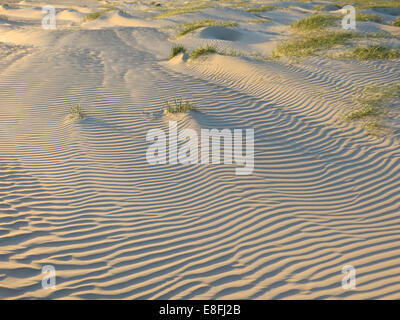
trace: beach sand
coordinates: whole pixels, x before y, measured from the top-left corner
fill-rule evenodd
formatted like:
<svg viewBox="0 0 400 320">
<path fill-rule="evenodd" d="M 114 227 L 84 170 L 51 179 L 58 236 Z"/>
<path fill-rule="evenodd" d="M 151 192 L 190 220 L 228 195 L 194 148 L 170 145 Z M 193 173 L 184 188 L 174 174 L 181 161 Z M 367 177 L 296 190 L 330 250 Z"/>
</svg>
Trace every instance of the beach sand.
<svg viewBox="0 0 400 320">
<path fill-rule="evenodd" d="M 62 0 L 55 3 L 27 0 L 0 7 L 0 40 L 0 297 L 4 299 L 36 298 L 63 299 L 400 299 L 400 160 L 398 103 L 386 134 L 374 136 L 369 134 L 357 123 L 341 121 L 338 115 L 354 106 L 352 99 L 364 86 L 375 84 L 388 86 L 400 80 L 400 60 L 372 60 L 336 59 L 317 54 L 294 61 L 268 58 L 279 41 L 290 36 L 290 24 L 311 14 L 312 8 L 321 2 L 273 2 L 280 8 L 255 14 L 221 1 L 209 1 L 214 6 L 192 12 L 155 19 L 172 1 L 161 1 L 161 8 L 147 1 L 123 2 L 91 21 L 84 20 L 88 14 L 104 9 L 105 1 Z M 146 159 L 146 134 L 152 129 L 168 130 L 170 118 L 163 112 L 166 102 L 177 97 L 191 101 L 197 110 L 178 118 L 178 127 L 182 128 L 253 128 L 255 133 L 254 170 L 251 175 L 235 175 L 235 164 L 205 165 L 150 165 Z M 392 37 L 385 41 L 398 48 L 400 29 L 389 23 L 397 17 L 381 10 L 367 9 L 384 18 L 385 23 L 360 22 L 357 27 L 360 32 L 385 32 Z M 190 51 L 201 45 L 211 44 L 220 50 L 241 52 L 237 55 L 210 54 L 193 60 L 181 54 L 168 61 L 173 44 L 182 44 Z M 219 19 L 238 22 L 238 26 L 230 28 L 212 26 L 199 29 L 176 38 L 181 23 L 203 19 Z M 41 28 L 42 8 L 51 4 L 57 9 L 57 29 L 49 30 Z M 42 268 L 46 265 L 55 266 L 56 289 L 42 289 Z M 356 289 L 342 289 L 343 269 L 347 264 L 356 268 Z M 69 107 L 81 104 L 87 117 L 74 121 L 68 119 Z M 248 22 L 265 17 L 269 22 Z"/>
</svg>

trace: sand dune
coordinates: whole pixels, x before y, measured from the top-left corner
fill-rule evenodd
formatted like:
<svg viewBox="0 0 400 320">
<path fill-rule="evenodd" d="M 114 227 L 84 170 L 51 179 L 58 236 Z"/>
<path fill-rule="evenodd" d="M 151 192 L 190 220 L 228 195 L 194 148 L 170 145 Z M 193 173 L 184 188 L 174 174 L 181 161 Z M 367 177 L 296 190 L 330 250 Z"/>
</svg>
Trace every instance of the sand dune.
<svg viewBox="0 0 400 320">
<path fill-rule="evenodd" d="M 398 131 L 378 137 L 368 136 L 360 126 L 339 121 L 336 115 L 352 106 L 352 98 L 358 90 L 372 83 L 390 85 L 400 79 L 399 61 L 370 61 L 336 60 L 316 55 L 298 63 L 214 54 L 192 60 L 180 56 L 166 62 L 173 43 L 182 43 L 190 49 L 205 43 L 215 44 L 219 48 L 271 52 L 277 41 L 288 32 L 286 25 L 309 12 L 311 6 L 299 3 L 300 9 L 277 10 L 276 16 L 285 15 L 289 21 L 277 20 L 267 27 L 244 24 L 250 13 L 229 9 L 209 9 L 159 20 L 141 17 L 110 11 L 94 21 L 82 22 L 85 13 L 97 10 L 93 1 L 75 3 L 72 11 L 70 0 L 60 6 L 60 19 L 70 23 L 53 30 L 42 30 L 40 4 L 28 0 L 19 8 L 2 9 L 9 19 L 0 26 L 0 298 L 119 299 L 331 299 L 400 298 L 400 153 Z M 157 127 L 167 132 L 170 119 L 177 121 L 179 128 L 255 128 L 255 167 L 252 175 L 236 176 L 233 165 L 149 165 L 146 160 L 146 132 Z M 195 19 L 218 17 L 224 19 L 243 19 L 237 28 L 206 27 L 177 39 L 172 25 Z M 188 98 L 199 111 L 173 117 L 164 115 L 165 102 L 176 97 Z M 357 268 L 357 290 L 345 291 L 341 286 L 343 265 L 351 265 Z M 57 273 L 57 289 L 42 289 L 43 265 L 53 265 Z M 66 122 L 69 106 L 81 103 L 87 118 Z M 273 11 L 261 15 L 275 17 Z M 399 27 L 385 26 L 395 32 Z"/>
</svg>

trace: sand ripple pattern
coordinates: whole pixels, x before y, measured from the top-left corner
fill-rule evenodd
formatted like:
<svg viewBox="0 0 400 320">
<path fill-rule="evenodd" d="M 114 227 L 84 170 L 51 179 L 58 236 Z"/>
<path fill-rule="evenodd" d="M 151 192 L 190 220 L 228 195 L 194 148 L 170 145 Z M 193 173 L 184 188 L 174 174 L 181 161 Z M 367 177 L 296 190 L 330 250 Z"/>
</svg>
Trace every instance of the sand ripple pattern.
<svg viewBox="0 0 400 320">
<path fill-rule="evenodd" d="M 176 67 L 163 63 L 156 53 L 147 51 L 140 45 L 149 32 L 158 37 L 156 30 L 147 30 L 141 35 L 140 28 L 123 28 L 116 30 L 75 31 L 76 35 L 60 33 L 57 43 L 51 48 L 35 48 L 14 58 L 14 62 L 0 72 L 0 298 L 42 298 L 219 299 L 242 298 L 252 299 L 315 298 L 400 298 L 400 150 L 396 139 L 370 139 L 359 128 L 336 122 L 337 108 L 349 106 L 354 91 L 371 81 L 390 82 L 399 78 L 399 65 L 365 65 L 344 61 L 341 71 L 329 60 L 310 61 L 302 67 L 272 62 L 251 62 L 245 59 L 225 57 L 211 57 L 207 61 Z M 254 128 L 256 133 L 255 170 L 252 176 L 235 176 L 233 165 L 207 166 L 149 166 L 145 160 L 147 131 L 152 128 L 167 129 L 168 123 L 161 113 L 166 100 L 177 96 L 189 98 L 202 113 L 183 119 L 179 126 L 190 127 L 194 124 L 204 128 Z M 357 290 L 347 292 L 341 288 L 342 267 L 348 264 L 357 268 Z M 49 263 L 57 270 L 57 290 L 41 289 L 41 267 Z M 80 102 L 89 116 L 81 122 L 64 121 L 69 105 Z"/>
</svg>

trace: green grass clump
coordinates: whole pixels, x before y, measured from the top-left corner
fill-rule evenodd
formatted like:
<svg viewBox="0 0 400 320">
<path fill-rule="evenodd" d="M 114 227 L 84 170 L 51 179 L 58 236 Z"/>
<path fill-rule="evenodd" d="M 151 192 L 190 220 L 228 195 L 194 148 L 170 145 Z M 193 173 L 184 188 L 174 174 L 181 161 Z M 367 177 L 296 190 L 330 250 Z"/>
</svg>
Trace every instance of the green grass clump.
<svg viewBox="0 0 400 320">
<path fill-rule="evenodd" d="M 198 6 L 188 4 L 190 5 L 184 5 L 180 7 L 169 9 L 159 14 L 154 17 L 156 19 L 160 19 L 176 15 L 180 15 L 181 14 L 197 12 L 207 8 L 213 7 L 209 5 L 196 5 Z"/>
<path fill-rule="evenodd" d="M 239 23 L 232 21 L 218 21 L 214 19 L 204 19 L 206 20 L 201 20 L 183 24 L 181 31 L 178 34 L 178 36 L 182 36 L 187 34 L 188 33 L 203 27 L 216 26 L 229 28 L 232 27 L 237 27 Z"/>
<path fill-rule="evenodd" d="M 348 120 L 358 120 L 367 117 L 380 115 L 380 110 L 377 106 L 369 105 L 365 105 L 367 106 L 362 106 L 353 110 L 353 111 L 347 114 L 346 114 L 345 118 Z"/>
<path fill-rule="evenodd" d="M 169 58 L 170 59 L 171 59 L 177 55 L 177 54 L 182 53 L 186 53 L 186 48 L 185 48 L 181 45 L 176 45 L 171 48 L 171 52 Z"/>
<path fill-rule="evenodd" d="M 400 58 L 400 49 L 393 49 L 379 45 L 372 45 L 370 46 L 359 46 L 349 52 L 345 57 L 352 58 L 359 60 L 363 60 L 384 59 L 389 59 Z"/>
<path fill-rule="evenodd" d="M 350 32 L 337 31 L 335 32 L 328 32 L 315 34 L 315 33 L 293 38 L 278 44 L 277 48 L 273 51 L 272 56 L 274 58 L 285 56 L 292 57 L 302 57 L 309 56 L 313 54 L 320 49 L 328 49 L 333 47 L 337 45 L 344 44 L 348 40 L 358 36 L 356 33 Z"/>
<path fill-rule="evenodd" d="M 319 14 L 308 17 L 307 17 L 295 22 L 291 25 L 291 28 L 295 30 L 300 31 L 319 30 L 324 28 L 327 27 L 335 25 L 336 23 L 340 18 L 339 16 L 329 15 L 324 15 Z"/>
<path fill-rule="evenodd" d="M 82 108 L 81 108 L 80 104 L 77 104 L 77 105 L 70 107 L 69 112 L 69 116 L 74 119 L 84 119 L 85 117 L 85 113 L 84 113 Z"/>
<path fill-rule="evenodd" d="M 392 24 L 394 26 L 400 27 L 400 17 L 397 17 L 396 20 L 393 21 Z"/>
<path fill-rule="evenodd" d="M 253 13 L 259 13 L 273 10 L 279 8 L 279 7 L 272 5 L 264 5 L 256 8 L 252 8 L 246 9 L 246 12 Z"/>
<path fill-rule="evenodd" d="M 261 19 L 252 19 L 245 21 L 248 23 L 264 23 L 269 22 L 272 20 L 264 18 L 259 18 Z"/>
<path fill-rule="evenodd" d="M 192 51 L 189 57 L 191 59 L 195 59 L 202 55 L 210 54 L 211 53 L 217 53 L 217 49 L 214 46 L 208 45 L 204 47 L 200 47 Z"/>
<path fill-rule="evenodd" d="M 84 20 L 85 22 L 87 21 L 91 21 L 95 20 L 101 16 L 102 15 L 112 10 L 112 9 L 108 8 L 110 9 L 106 9 L 101 11 L 94 12 L 87 15 Z"/>
<path fill-rule="evenodd" d="M 251 6 L 251 3 L 249 2 L 243 1 L 239 1 L 234 3 L 230 3 L 229 2 L 228 7 L 233 8 L 242 8 Z M 228 2 L 227 0 L 226 2 Z"/>
<path fill-rule="evenodd" d="M 118 12 L 122 15 L 129 17 L 133 17 L 132 16 L 128 11 L 124 10 L 118 9 Z"/>
<path fill-rule="evenodd" d="M 154 1 L 152 1 L 151 0 L 150 5 L 157 7 L 161 7 L 163 5 L 161 3 Z"/>
<path fill-rule="evenodd" d="M 191 111 L 195 111 L 195 109 L 193 105 L 188 101 L 183 101 L 183 99 L 182 98 L 178 100 L 178 99 L 175 98 L 173 103 L 170 103 L 168 100 L 166 104 L 167 104 L 166 111 L 169 113 L 175 114 L 178 113 L 185 113 Z"/>
<path fill-rule="evenodd" d="M 377 134 L 380 130 L 381 116 L 385 114 L 385 110 L 395 101 L 393 100 L 400 98 L 400 82 L 389 86 L 372 85 L 364 87 L 352 100 L 356 103 L 356 107 L 351 112 L 344 114 L 344 119 L 350 121 L 361 121 L 363 127 L 371 134 Z"/>
<path fill-rule="evenodd" d="M 354 101 L 362 105 L 374 105 L 383 104 L 394 98 L 400 98 L 400 81 L 389 86 L 383 86 L 375 84 L 367 86 L 354 98 Z"/>
<path fill-rule="evenodd" d="M 389 8 L 400 7 L 400 0 L 352 0 L 352 4 L 358 9 L 381 8 Z M 350 3 L 341 0 L 337 1 L 343 6 Z"/>
<path fill-rule="evenodd" d="M 370 21 L 380 23 L 381 23 L 385 20 L 380 16 L 375 14 L 369 14 L 357 13 L 356 16 L 356 21 Z"/>
<path fill-rule="evenodd" d="M 317 4 L 319 5 L 315 5 L 312 10 L 315 11 L 329 11 L 332 9 L 328 6 L 335 7 L 336 10 L 341 9 L 341 7 L 335 4 L 334 5 L 330 4 L 331 5 L 325 4 Z M 330 8 L 329 9 L 329 10 L 326 9 Z"/>
</svg>

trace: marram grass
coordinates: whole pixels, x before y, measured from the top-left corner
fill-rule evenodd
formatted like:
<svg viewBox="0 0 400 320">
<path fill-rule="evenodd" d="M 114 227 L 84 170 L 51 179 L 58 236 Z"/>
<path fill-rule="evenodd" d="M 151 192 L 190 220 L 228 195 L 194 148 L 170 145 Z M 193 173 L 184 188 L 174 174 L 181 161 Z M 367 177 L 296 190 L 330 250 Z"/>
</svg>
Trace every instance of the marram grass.
<svg viewBox="0 0 400 320">
<path fill-rule="evenodd" d="M 168 100 L 167 102 L 166 105 L 167 103 L 166 109 L 167 113 L 175 114 L 178 113 L 186 113 L 190 111 L 195 111 L 195 109 L 193 105 L 188 101 L 184 101 L 181 97 L 180 99 L 175 98 L 173 102 L 171 104 Z"/>
<path fill-rule="evenodd" d="M 289 57 L 304 57 L 312 55 L 321 49 L 329 49 L 337 45 L 344 44 L 348 40 L 358 36 L 355 32 L 334 31 L 331 32 L 315 33 L 309 34 L 299 37 L 294 37 L 288 40 L 281 42 L 277 47 L 272 53 L 272 58 L 277 58 L 286 56 Z"/>
<path fill-rule="evenodd" d="M 359 46 L 353 49 L 346 54 L 344 54 L 344 57 L 349 58 L 360 60 L 383 60 L 381 59 L 388 60 L 398 58 L 400 58 L 400 49 L 394 49 L 390 48 L 380 45 L 372 45 L 370 46 Z"/>
<path fill-rule="evenodd" d="M 211 45 L 208 45 L 204 47 L 199 47 L 192 51 L 189 56 L 190 59 L 195 59 L 199 57 L 200 56 L 212 53 L 217 53 L 217 48 Z"/>
<path fill-rule="evenodd" d="M 80 104 L 73 105 L 75 106 L 70 107 L 69 112 L 69 116 L 73 119 L 83 119 L 85 118 L 85 114 Z"/>
<path fill-rule="evenodd" d="M 357 11 L 356 17 L 356 21 L 370 21 L 380 23 L 384 22 L 384 20 L 381 16 L 374 14 L 370 14 L 358 13 Z"/>
<path fill-rule="evenodd" d="M 375 84 L 364 87 L 353 99 L 355 106 L 350 112 L 344 114 L 343 118 L 348 121 L 353 121 L 360 122 L 365 130 L 370 134 L 375 135 L 382 131 L 381 124 L 381 119 L 384 114 L 385 116 L 386 111 L 394 101 L 394 99 L 400 99 L 400 82 L 389 86 L 384 86 Z"/>
<path fill-rule="evenodd" d="M 297 21 L 292 24 L 291 27 L 294 30 L 298 31 L 302 31 L 319 30 L 327 27 L 334 26 L 340 18 L 339 16 L 331 15 L 326 15 L 318 14 L 316 15 L 310 16 Z"/>
<path fill-rule="evenodd" d="M 171 48 L 171 52 L 169 58 L 170 59 L 174 58 L 174 57 L 180 53 L 186 53 L 186 51 L 187 51 L 185 47 L 181 45 L 176 45 Z"/>
<path fill-rule="evenodd" d="M 278 8 L 280 8 L 279 7 L 272 5 L 264 5 L 259 7 L 246 9 L 246 12 L 253 13 L 259 13 L 274 10 Z"/>
</svg>

